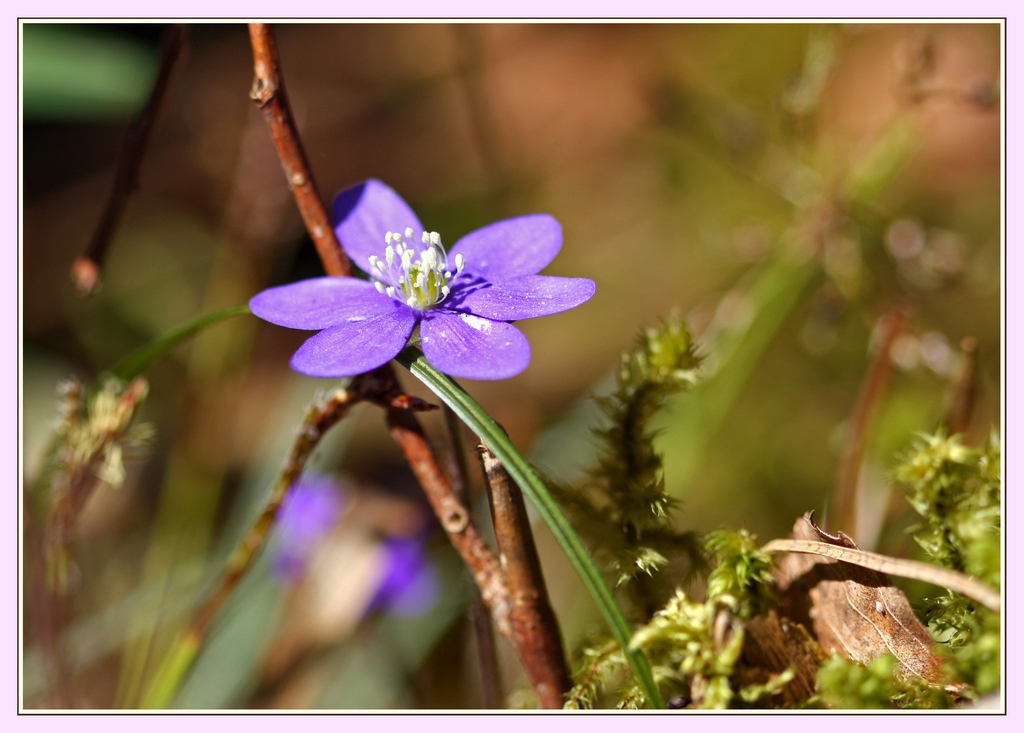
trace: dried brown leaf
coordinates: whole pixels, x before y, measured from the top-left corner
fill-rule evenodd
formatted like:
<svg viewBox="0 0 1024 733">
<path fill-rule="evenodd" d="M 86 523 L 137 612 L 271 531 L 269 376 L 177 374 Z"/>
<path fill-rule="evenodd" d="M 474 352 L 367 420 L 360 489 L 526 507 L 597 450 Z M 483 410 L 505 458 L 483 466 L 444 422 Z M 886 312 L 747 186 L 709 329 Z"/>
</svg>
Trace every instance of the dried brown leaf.
<svg viewBox="0 0 1024 733">
<path fill-rule="evenodd" d="M 948 680 L 941 661 L 934 652 L 935 641 L 916 617 L 904 593 L 894 586 L 886 574 L 828 557 L 806 554 L 788 553 L 778 563 L 778 584 L 782 594 L 783 612 L 793 620 L 806 623 L 813 629 L 822 648 L 827 652 L 834 651 L 865 664 L 885 654 L 892 654 L 898 662 L 897 673 L 906 678 L 920 677 L 932 684 L 948 686 Z M 793 539 L 824 543 L 856 550 L 856 545 L 846 534 L 830 535 L 813 524 L 813 514 L 808 514 L 795 523 Z"/>
</svg>

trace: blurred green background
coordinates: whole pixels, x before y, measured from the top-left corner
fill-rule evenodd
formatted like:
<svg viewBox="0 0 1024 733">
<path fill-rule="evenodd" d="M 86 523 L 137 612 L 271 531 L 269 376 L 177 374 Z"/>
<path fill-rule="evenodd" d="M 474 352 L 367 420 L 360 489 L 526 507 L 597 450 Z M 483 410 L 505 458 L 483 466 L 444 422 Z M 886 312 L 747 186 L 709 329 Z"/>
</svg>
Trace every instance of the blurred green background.
<svg viewBox="0 0 1024 733">
<path fill-rule="evenodd" d="M 967 441 L 978 442 L 1000 418 L 1001 191 L 1000 28 L 997 24 L 395 24 L 280 25 L 276 29 L 285 82 L 323 196 L 373 176 L 390 184 L 447 243 L 497 218 L 544 211 L 564 225 L 564 249 L 545 273 L 593 278 L 598 294 L 583 308 L 520 325 L 534 347 L 530 369 L 510 381 L 464 384 L 542 469 L 563 480 L 578 476 L 593 457 L 594 402 L 639 329 L 675 312 L 685 318 L 707 357 L 705 384 L 671 403 L 660 419 L 666 485 L 681 501 L 680 530 L 747 526 L 764 541 L 785 535 L 803 511 L 826 508 L 879 317 L 900 305 L 911 315 L 891 354 L 897 366 L 869 435 L 861 481 L 870 503 L 862 543 L 908 554 L 885 475 L 916 432 L 936 428 L 963 338 L 978 343 L 977 397 Z M 199 315 L 240 303 L 267 286 L 323 274 L 286 184 L 266 126 L 251 101 L 252 59 L 245 25 L 193 24 L 153 132 L 134 195 L 109 250 L 100 294 L 79 299 L 68 279 L 71 264 L 89 241 L 107 199 L 128 122 L 145 104 L 159 65 L 162 26 L 25 24 L 23 28 L 23 383 L 26 487 L 39 475 L 55 413 L 56 384 L 74 373 L 90 380 L 138 346 Z M 125 487 L 97 491 L 77 531 L 78 578 L 67 642 L 82 707 L 131 706 L 188 609 L 240 535 L 279 468 L 306 403 L 331 384 L 291 374 L 286 361 L 306 336 L 244 316 L 216 325 L 150 369 L 151 393 L 141 415 L 158 429 L 152 449 L 130 463 Z M 176 704 L 187 707 L 474 707 L 482 704 L 465 609 L 470 590 L 455 554 L 435 535 L 429 544 L 446 592 L 435 609 L 415 620 L 334 608 L 321 614 L 274 581 L 265 559 L 242 584 Z M 339 475 L 359 508 L 338 532 L 372 550 L 382 535 L 408 533 L 424 507 L 376 408 L 360 408 L 320 450 L 316 470 Z M 601 625 L 556 545 L 539 529 L 542 558 L 568 647 Z M 25 705 L 52 705 L 34 631 L 32 597 L 26 593 Z M 529 704 L 518 664 L 502 646 L 502 669 L 512 704 Z M 341 560 L 332 583 L 369 583 Z M 289 665 L 277 664 L 285 638 L 293 645 Z"/>
</svg>

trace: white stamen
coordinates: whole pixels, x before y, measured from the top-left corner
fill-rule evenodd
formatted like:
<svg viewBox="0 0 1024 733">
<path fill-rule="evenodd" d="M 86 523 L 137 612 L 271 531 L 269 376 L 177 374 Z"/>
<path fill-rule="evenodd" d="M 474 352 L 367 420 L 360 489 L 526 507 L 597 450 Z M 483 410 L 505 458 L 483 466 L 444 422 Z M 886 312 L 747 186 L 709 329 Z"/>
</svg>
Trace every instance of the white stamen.
<svg viewBox="0 0 1024 733">
<path fill-rule="evenodd" d="M 383 259 L 376 256 L 369 257 L 376 290 L 400 300 L 408 306 L 421 310 L 432 308 L 449 296 L 452 290 L 451 281 L 460 274 L 466 262 L 461 254 L 454 256 L 454 267 L 449 268 L 450 260 L 437 232 L 422 231 L 419 239 L 424 246 L 421 250 L 410 246 L 414 236 L 413 228 L 406 228 L 405 233 L 387 232 L 385 236 L 386 246 Z"/>
</svg>

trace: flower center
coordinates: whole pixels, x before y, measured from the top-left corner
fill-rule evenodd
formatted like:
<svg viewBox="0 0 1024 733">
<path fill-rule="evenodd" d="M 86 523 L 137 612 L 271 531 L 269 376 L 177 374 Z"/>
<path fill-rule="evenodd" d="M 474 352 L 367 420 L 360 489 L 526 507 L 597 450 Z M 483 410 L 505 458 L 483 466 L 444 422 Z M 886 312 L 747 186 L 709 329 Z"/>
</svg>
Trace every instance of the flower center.
<svg viewBox="0 0 1024 733">
<path fill-rule="evenodd" d="M 450 294 L 450 282 L 463 271 L 465 263 L 461 253 L 454 257 L 455 274 L 449 270 L 447 255 L 437 232 L 423 232 L 421 238 L 422 248 L 414 247 L 413 229 L 407 228 L 404 233 L 388 232 L 385 237 L 386 247 L 384 261 L 375 256 L 369 257 L 371 276 L 378 291 L 419 310 L 426 310 L 440 303 Z"/>
</svg>

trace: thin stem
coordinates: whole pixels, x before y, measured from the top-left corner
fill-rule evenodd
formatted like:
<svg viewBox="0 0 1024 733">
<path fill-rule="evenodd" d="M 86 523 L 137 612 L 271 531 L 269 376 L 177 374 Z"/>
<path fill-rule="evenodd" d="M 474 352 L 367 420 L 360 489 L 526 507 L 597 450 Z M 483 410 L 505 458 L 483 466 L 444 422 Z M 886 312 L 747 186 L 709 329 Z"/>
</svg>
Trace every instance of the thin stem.
<svg viewBox="0 0 1024 733">
<path fill-rule="evenodd" d="M 452 477 L 455 490 L 463 502 L 470 505 L 468 474 L 468 468 L 462 434 L 463 426 L 454 411 L 447 405 L 443 405 L 442 410 L 447 438 L 451 447 L 452 459 Z"/>
<path fill-rule="evenodd" d="M 854 537 L 859 536 L 858 529 L 859 477 L 866 445 L 867 436 L 892 371 L 891 347 L 905 326 L 906 312 L 898 308 L 885 315 L 880 325 L 880 336 L 875 353 L 861 387 L 850 423 L 849 432 L 840 462 L 829 521 L 832 526 Z"/>
<path fill-rule="evenodd" d="M 502 686 L 491 616 L 478 591 L 474 589 L 474 597 L 469 610 L 470 623 L 473 629 L 479 663 L 481 689 L 484 708 L 493 710 L 503 708 Z"/>
<path fill-rule="evenodd" d="M 137 188 L 139 168 L 150 133 L 169 84 L 172 73 L 184 44 L 186 26 L 172 23 L 166 30 L 163 41 L 159 72 L 147 105 L 129 127 L 111 191 L 106 206 L 86 251 L 75 260 L 71 270 L 71 279 L 80 295 L 90 295 L 96 292 L 100 285 L 100 273 L 108 246 L 126 207 L 131 193 Z"/>
<path fill-rule="evenodd" d="M 499 460 L 485 445 L 480 445 L 480 456 L 489 491 L 496 540 L 509 591 L 511 606 L 510 618 L 516 641 L 516 650 L 544 709 L 559 709 L 563 707 L 566 695 L 572 686 L 565 658 L 558 624 L 550 604 L 522 493 Z"/>
<path fill-rule="evenodd" d="M 479 669 L 484 707 L 488 709 L 497 709 L 502 707 L 501 683 L 493 632 L 493 624 L 478 589 L 474 587 L 469 612 L 469 619 L 473 633 Z M 449 406 L 443 405 L 444 422 L 452 457 L 452 479 L 456 493 L 467 506 L 471 506 L 468 481 L 468 469 L 462 433 L 463 427 L 461 422 Z"/>
<path fill-rule="evenodd" d="M 254 59 L 254 81 L 250 96 L 262 112 L 278 151 L 289 184 L 307 229 L 328 275 L 348 277 L 351 273 L 351 263 L 337 240 L 314 179 L 292 116 L 280 70 L 277 48 L 273 32 L 267 24 L 250 23 L 249 30 Z"/>
<path fill-rule="evenodd" d="M 960 350 L 947 396 L 944 421 L 951 434 L 966 433 L 969 427 L 977 390 L 977 343 L 974 338 L 968 337 L 961 341 Z"/>
</svg>

